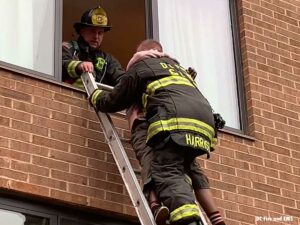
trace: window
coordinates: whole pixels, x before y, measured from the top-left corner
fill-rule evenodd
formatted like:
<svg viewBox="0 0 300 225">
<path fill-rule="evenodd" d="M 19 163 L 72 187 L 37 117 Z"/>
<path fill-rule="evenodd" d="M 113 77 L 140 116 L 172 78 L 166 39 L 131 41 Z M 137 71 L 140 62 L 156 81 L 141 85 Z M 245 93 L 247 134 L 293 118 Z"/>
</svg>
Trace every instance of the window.
<svg viewBox="0 0 300 225">
<path fill-rule="evenodd" d="M 77 209 L 67 208 L 65 205 L 64 207 L 51 205 L 50 204 L 35 202 L 31 198 L 29 202 L 22 200 L 18 200 L 7 197 L 0 197 L 0 225 L 126 225 L 136 225 L 137 223 L 121 220 L 117 218 L 113 217 L 104 216 L 99 213 L 95 214 L 88 211 L 81 211 Z"/>
<path fill-rule="evenodd" d="M 0 13 L 3 19 L 0 22 L 1 31 L 0 40 L 0 60 L 1 64 L 10 65 L 15 68 L 24 68 L 28 71 L 34 71 L 44 75 L 54 77 L 55 46 L 55 0 L 5 0 L 0 2 Z"/>
<path fill-rule="evenodd" d="M 195 68 L 198 74 L 196 81 L 201 92 L 207 97 L 215 112 L 219 112 L 226 121 L 226 126 L 239 130 L 244 130 L 244 121 L 240 112 L 243 108 L 243 92 L 239 92 L 238 80 L 242 77 L 239 70 L 239 63 L 235 48 L 237 44 L 233 27 L 234 5 L 234 1 L 228 0 L 185 0 L 183 5 L 182 0 L 153 0 L 152 4 L 153 12 L 153 34 L 154 38 L 160 40 L 166 52 L 177 59 L 186 68 L 191 67 Z"/>
</svg>

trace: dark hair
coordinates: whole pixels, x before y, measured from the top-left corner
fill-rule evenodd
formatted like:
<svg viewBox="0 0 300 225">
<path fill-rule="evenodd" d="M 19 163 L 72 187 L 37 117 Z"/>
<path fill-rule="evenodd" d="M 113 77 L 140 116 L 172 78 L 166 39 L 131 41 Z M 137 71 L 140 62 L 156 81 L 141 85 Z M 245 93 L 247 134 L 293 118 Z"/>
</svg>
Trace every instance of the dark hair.
<svg viewBox="0 0 300 225">
<path fill-rule="evenodd" d="M 162 46 L 159 42 L 152 39 L 147 39 L 143 41 L 138 45 L 137 50 L 137 52 L 140 51 L 148 50 L 153 49 L 155 49 L 159 51 L 159 52 L 163 52 L 163 50 Z"/>
</svg>

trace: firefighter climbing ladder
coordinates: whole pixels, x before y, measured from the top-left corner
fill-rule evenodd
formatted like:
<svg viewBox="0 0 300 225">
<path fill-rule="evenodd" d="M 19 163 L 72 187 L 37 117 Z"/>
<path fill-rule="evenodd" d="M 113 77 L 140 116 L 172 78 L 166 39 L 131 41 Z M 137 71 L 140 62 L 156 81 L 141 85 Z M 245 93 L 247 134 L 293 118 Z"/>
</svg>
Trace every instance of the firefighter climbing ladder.
<svg viewBox="0 0 300 225">
<path fill-rule="evenodd" d="M 123 146 L 114 127 L 110 117 L 106 113 L 97 112 L 97 115 L 102 126 L 103 131 L 113 156 L 123 180 L 134 207 L 136 211 L 140 221 L 142 225 L 156 225 L 153 215 L 144 196 L 130 163 Z M 96 83 L 92 74 L 90 73 L 84 73 L 81 77 L 87 93 L 89 97 L 98 87 L 101 89 L 111 91 L 113 88 L 110 86 L 104 84 Z M 207 224 L 202 213 L 200 213 L 202 221 L 202 225 L 207 225 Z"/>
</svg>

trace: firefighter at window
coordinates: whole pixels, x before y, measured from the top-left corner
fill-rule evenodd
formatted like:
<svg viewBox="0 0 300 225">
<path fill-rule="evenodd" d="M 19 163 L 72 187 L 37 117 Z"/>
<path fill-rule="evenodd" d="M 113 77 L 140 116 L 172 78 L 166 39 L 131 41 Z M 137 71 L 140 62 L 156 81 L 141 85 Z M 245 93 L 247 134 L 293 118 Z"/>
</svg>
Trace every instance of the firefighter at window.
<svg viewBox="0 0 300 225">
<path fill-rule="evenodd" d="M 82 73 L 89 72 L 93 73 L 97 82 L 99 82 L 113 86 L 117 84 L 120 78 L 125 73 L 119 62 L 111 55 L 101 50 L 100 47 L 106 32 L 110 31 L 111 29 L 107 15 L 103 8 L 100 6 L 89 10 L 84 13 L 81 18 L 81 21 L 74 24 L 74 28 L 79 35 L 77 41 L 62 42 L 62 76 L 63 82 L 69 83 L 76 87 L 84 89 L 80 76 Z"/>
<path fill-rule="evenodd" d="M 129 63 L 129 69 L 119 83 L 112 92 L 108 92 L 96 89 L 89 99 L 95 108 L 103 112 L 116 112 L 127 108 L 133 104 L 138 102 L 143 108 L 146 119 L 149 123 L 147 135 L 147 144 L 153 148 L 152 176 L 155 191 L 162 203 L 170 209 L 170 216 L 169 221 L 171 225 L 177 225 L 200 224 L 200 219 L 199 208 L 195 202 L 195 198 L 190 177 L 186 175 L 185 171 L 194 161 L 195 157 L 204 154 L 208 154 L 215 143 L 214 117 L 210 106 L 184 68 L 171 58 L 164 56 L 157 58 L 151 57 L 151 50 L 148 53 L 138 52 Z"/>
</svg>

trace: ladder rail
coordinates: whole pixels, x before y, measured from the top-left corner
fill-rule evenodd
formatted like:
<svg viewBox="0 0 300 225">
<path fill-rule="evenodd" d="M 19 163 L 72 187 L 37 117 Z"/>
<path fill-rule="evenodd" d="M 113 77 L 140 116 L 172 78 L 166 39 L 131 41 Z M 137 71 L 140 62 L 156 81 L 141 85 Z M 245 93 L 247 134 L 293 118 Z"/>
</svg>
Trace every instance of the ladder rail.
<svg viewBox="0 0 300 225">
<path fill-rule="evenodd" d="M 116 163 L 128 193 L 135 209 L 139 219 L 142 225 L 156 225 L 154 218 L 147 201 L 145 198 L 131 165 L 120 139 L 109 115 L 105 113 L 100 112 L 96 112 L 102 127 L 103 131 Z M 92 73 L 84 73 L 81 77 L 87 93 L 89 97 L 99 85 L 100 89 L 111 91 L 113 88 L 110 86 L 98 83 L 95 82 Z"/>
</svg>

